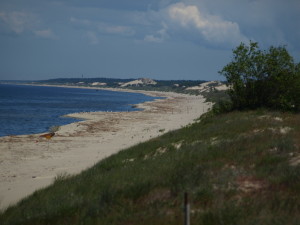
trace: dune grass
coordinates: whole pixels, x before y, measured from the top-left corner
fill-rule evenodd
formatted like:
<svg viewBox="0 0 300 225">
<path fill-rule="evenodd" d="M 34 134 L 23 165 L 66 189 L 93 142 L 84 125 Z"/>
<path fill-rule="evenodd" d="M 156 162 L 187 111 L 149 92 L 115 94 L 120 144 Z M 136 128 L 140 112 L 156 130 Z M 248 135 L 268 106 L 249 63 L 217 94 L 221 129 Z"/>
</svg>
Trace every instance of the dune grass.
<svg viewBox="0 0 300 225">
<path fill-rule="evenodd" d="M 50 187 L 37 191 L 32 195 L 0 214 L 0 224 L 20 224 L 24 225 L 45 224 L 159 224 L 183 224 L 183 193 L 188 191 L 191 202 L 191 224 L 217 225 L 222 224 L 254 225 L 265 224 L 286 224 L 295 225 L 300 223 L 300 167 L 297 161 L 291 165 L 291 161 L 295 160 L 300 154 L 300 115 L 259 110 L 244 112 L 234 112 L 213 117 L 207 117 L 201 121 L 122 151 L 103 160 L 91 168 L 76 176 L 72 176 L 65 174 L 58 175 Z"/>
</svg>

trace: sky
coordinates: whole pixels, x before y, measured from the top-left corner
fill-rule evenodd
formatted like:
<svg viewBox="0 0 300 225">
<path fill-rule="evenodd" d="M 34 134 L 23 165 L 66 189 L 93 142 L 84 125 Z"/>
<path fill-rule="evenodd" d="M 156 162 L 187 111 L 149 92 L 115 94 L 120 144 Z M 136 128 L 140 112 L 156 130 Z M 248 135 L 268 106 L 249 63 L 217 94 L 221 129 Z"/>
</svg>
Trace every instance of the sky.
<svg viewBox="0 0 300 225">
<path fill-rule="evenodd" d="M 232 50 L 242 42 L 248 44 L 250 40 L 257 42 L 262 49 L 268 49 L 271 45 L 280 46 L 285 45 L 297 63 L 300 58 L 300 0 L 123 0 L 0 0 L 0 80 L 37 80 L 59 78 L 91 78 L 95 77 L 116 78 L 139 78 L 144 77 L 165 80 L 221 80 L 225 79 L 217 73 L 232 59 Z"/>
</svg>

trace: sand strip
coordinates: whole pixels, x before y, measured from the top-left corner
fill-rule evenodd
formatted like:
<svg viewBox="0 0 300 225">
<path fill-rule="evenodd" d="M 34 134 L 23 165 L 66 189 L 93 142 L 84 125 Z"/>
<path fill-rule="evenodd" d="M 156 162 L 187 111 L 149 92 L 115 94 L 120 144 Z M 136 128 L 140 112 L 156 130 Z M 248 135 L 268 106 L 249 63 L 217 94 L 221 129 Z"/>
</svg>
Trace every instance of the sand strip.
<svg viewBox="0 0 300 225">
<path fill-rule="evenodd" d="M 193 96 L 174 93 L 154 92 L 146 92 L 142 91 L 141 93 L 167 98 L 144 103 L 137 106 L 145 110 L 142 111 L 128 112 L 98 112 L 76 113 L 67 116 L 86 119 L 83 121 L 63 126 L 50 141 L 39 137 L 40 134 L 32 135 L 9 136 L 0 138 L 0 209 L 4 209 L 31 194 L 36 190 L 51 184 L 56 176 L 63 173 L 76 174 L 92 166 L 100 160 L 113 154 L 123 149 L 158 136 L 171 130 L 178 129 L 191 123 L 210 108 L 211 104 L 205 103 L 205 99 L 201 96 Z"/>
</svg>

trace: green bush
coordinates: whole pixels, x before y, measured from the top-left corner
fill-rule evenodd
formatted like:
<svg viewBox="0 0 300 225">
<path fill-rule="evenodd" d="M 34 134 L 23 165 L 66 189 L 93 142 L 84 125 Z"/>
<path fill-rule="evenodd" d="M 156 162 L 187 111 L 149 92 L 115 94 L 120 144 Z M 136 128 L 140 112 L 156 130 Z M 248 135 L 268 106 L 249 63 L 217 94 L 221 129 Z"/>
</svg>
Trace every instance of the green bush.
<svg viewBox="0 0 300 225">
<path fill-rule="evenodd" d="M 250 43 L 249 47 L 242 43 L 233 51 L 233 60 L 222 69 L 219 73 L 227 79 L 228 85 L 230 88 L 228 92 L 232 102 L 233 108 L 241 110 L 242 109 L 255 109 L 264 107 L 277 110 L 290 111 L 300 111 L 300 64 L 294 63 L 293 57 L 288 52 L 286 48 L 282 46 L 278 47 L 271 46 L 269 49 L 264 51 L 260 50 L 257 43 L 251 42 Z"/>
</svg>

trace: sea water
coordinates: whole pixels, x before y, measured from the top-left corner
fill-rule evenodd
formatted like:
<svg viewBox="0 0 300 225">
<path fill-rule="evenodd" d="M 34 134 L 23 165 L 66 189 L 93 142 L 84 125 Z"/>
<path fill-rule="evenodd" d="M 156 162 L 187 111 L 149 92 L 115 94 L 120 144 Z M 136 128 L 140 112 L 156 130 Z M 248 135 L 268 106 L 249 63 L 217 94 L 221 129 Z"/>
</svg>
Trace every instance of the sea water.
<svg viewBox="0 0 300 225">
<path fill-rule="evenodd" d="M 95 89 L 70 88 L 41 86 L 0 84 L 0 136 L 31 134 L 46 132 L 52 127 L 68 124 L 79 120 L 73 118 L 63 117 L 64 115 L 79 112 L 104 111 L 111 111 L 115 112 L 122 111 L 134 111 L 139 109 L 133 107 L 133 105 L 147 101 L 151 101 L 156 98 L 146 95 L 137 93 L 119 92 Z"/>
</svg>

